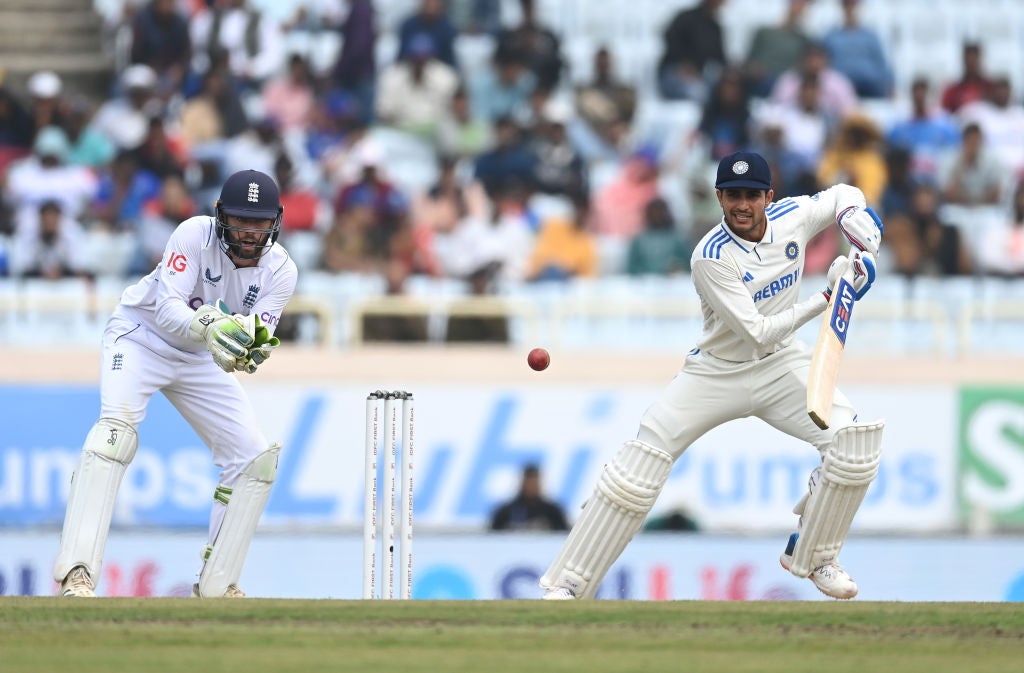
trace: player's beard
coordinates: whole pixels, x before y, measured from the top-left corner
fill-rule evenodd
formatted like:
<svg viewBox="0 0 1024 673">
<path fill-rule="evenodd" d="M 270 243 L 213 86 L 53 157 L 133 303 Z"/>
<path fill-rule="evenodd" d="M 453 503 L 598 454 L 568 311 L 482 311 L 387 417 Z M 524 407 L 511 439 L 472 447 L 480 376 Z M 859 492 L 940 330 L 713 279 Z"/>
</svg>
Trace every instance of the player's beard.
<svg viewBox="0 0 1024 673">
<path fill-rule="evenodd" d="M 224 233 L 224 242 L 227 253 L 238 260 L 252 261 L 260 259 L 271 246 L 270 233 L 261 236 L 251 242 L 243 240 L 233 240 L 237 232 L 229 230 Z"/>
</svg>

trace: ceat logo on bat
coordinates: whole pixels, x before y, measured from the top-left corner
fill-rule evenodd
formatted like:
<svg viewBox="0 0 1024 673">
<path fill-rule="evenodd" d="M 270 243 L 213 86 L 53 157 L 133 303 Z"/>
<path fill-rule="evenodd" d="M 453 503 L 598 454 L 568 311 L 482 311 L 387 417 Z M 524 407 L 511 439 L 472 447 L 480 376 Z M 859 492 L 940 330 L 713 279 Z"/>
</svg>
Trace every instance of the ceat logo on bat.
<svg viewBox="0 0 1024 673">
<path fill-rule="evenodd" d="M 844 278 L 837 289 L 837 295 L 830 318 L 830 327 L 837 338 L 844 346 L 852 314 L 855 298 L 852 284 Z"/>
<path fill-rule="evenodd" d="M 167 264 L 167 266 L 176 272 L 181 272 L 185 271 L 187 264 L 186 258 L 183 254 L 172 252 L 169 257 Z"/>
</svg>

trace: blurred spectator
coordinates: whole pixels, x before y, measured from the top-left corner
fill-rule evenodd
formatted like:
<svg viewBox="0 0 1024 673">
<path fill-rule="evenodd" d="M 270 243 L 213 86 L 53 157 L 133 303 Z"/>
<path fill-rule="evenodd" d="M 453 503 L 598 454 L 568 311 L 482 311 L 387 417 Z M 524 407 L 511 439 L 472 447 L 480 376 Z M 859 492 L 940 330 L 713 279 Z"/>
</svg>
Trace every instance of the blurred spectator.
<svg viewBox="0 0 1024 673">
<path fill-rule="evenodd" d="M 362 316 L 362 338 L 364 342 L 396 342 L 400 343 L 423 342 L 428 339 L 428 315 L 373 313 Z M 384 266 L 385 292 L 388 297 L 398 297 L 405 295 L 405 283 L 410 274 L 403 261 L 391 260 Z"/>
<path fill-rule="evenodd" d="M 97 112 L 93 122 L 96 129 L 103 134 L 120 149 L 134 149 L 141 144 L 147 133 L 150 117 L 154 111 L 153 101 L 157 82 L 156 74 L 148 65 L 136 64 L 125 69 L 121 75 L 120 82 L 121 93 L 103 103 Z"/>
<path fill-rule="evenodd" d="M 479 68 L 468 82 L 472 112 L 488 121 L 496 121 L 503 117 L 521 117 L 526 114 L 529 97 L 537 85 L 537 77 L 526 68 L 525 62 L 521 54 L 512 50 L 499 48 L 493 53 L 491 67 Z"/>
<path fill-rule="evenodd" d="M 940 214 L 940 195 L 935 187 L 925 183 L 917 184 L 912 192 L 911 209 L 907 216 L 897 215 L 886 221 L 886 237 L 896 273 L 910 277 L 921 275 L 943 277 L 947 276 L 968 275 L 972 272 L 972 264 L 970 255 L 957 228 L 943 220 Z"/>
<path fill-rule="evenodd" d="M 544 108 L 533 150 L 536 157 L 535 173 L 538 190 L 547 194 L 566 195 L 580 191 L 589 192 L 586 168 L 583 158 L 576 150 L 569 138 L 566 127 L 572 119 L 573 113 L 570 103 L 559 100 L 549 100 Z"/>
<path fill-rule="evenodd" d="M 137 156 L 140 170 L 147 172 L 160 179 L 172 174 L 177 174 L 181 172 L 187 157 L 187 152 L 180 139 L 169 135 L 162 117 L 156 116 L 149 119 L 147 131 L 142 143 L 132 151 Z"/>
<path fill-rule="evenodd" d="M 997 205 L 1000 201 L 1002 185 L 1006 175 L 1006 170 L 999 158 L 990 150 L 985 142 L 984 135 L 978 124 L 970 123 L 963 128 L 960 148 L 946 157 L 939 174 L 939 184 L 944 202 L 965 206 Z"/>
<path fill-rule="evenodd" d="M 868 205 L 878 206 L 887 180 L 887 172 L 880 130 L 871 118 L 861 113 L 855 113 L 843 118 L 834 136 L 827 146 L 818 165 L 817 176 L 819 184 L 845 183 L 861 188 Z"/>
<path fill-rule="evenodd" d="M 159 195 L 161 186 L 160 177 L 152 172 L 141 169 L 138 155 L 129 151 L 121 151 L 100 175 L 99 186 L 92 208 L 92 217 L 101 228 L 122 231 L 134 231 L 139 225 L 145 203 Z"/>
<path fill-rule="evenodd" d="M 691 100 L 704 104 L 727 62 L 724 46 L 723 33 L 717 14 L 725 0 L 700 0 L 695 6 L 679 11 L 670 21 L 663 35 L 663 50 L 657 68 L 659 92 L 662 97 L 671 100 Z"/>
<path fill-rule="evenodd" d="M 577 277 L 595 277 L 599 270 L 599 257 L 597 240 L 590 228 L 590 205 L 587 194 L 573 194 L 573 211 L 570 218 L 552 217 L 542 223 L 527 269 L 526 279 L 530 281 L 561 281 Z"/>
<path fill-rule="evenodd" d="M 913 192 L 919 179 L 913 175 L 912 166 L 911 152 L 908 148 L 898 145 L 890 145 L 885 154 L 888 178 L 880 203 L 880 214 L 884 221 L 889 215 L 905 214 L 910 211 Z"/>
<path fill-rule="evenodd" d="M 247 131 L 228 141 L 225 154 L 223 171 L 229 175 L 241 170 L 252 169 L 261 171 L 269 175 L 273 174 L 278 156 L 283 152 L 287 154 L 292 163 L 297 178 L 304 184 L 313 184 L 316 168 L 308 158 L 300 140 L 293 137 L 287 138 L 282 135 L 276 119 L 265 117 L 254 122 Z"/>
<path fill-rule="evenodd" d="M 595 193 L 593 205 L 592 232 L 602 237 L 609 237 L 619 240 L 623 245 L 642 230 L 644 222 L 644 212 L 648 203 L 658 196 L 659 167 L 657 153 L 653 147 L 646 146 L 636 151 L 622 163 L 619 174 Z"/>
<path fill-rule="evenodd" d="M 827 31 L 823 39 L 832 67 L 847 77 L 852 83 L 857 95 L 864 98 L 888 98 L 892 92 L 893 73 L 878 33 L 862 24 L 859 17 L 860 0 L 842 0 L 843 18 L 842 24 Z"/>
<path fill-rule="evenodd" d="M 959 143 L 960 133 L 952 116 L 933 101 L 929 94 L 929 84 L 926 78 L 920 77 L 914 79 L 911 85 L 911 112 L 907 118 L 897 120 L 890 129 L 887 140 L 890 145 L 907 148 L 910 153 L 911 163 L 910 167 L 911 175 L 916 179 L 936 179 L 940 157 Z"/>
<path fill-rule="evenodd" d="M 296 179 L 294 165 L 287 153 L 282 152 L 277 155 L 274 166 L 274 176 L 280 191 L 280 203 L 284 209 L 282 224 L 282 237 L 287 244 L 288 234 L 298 231 L 309 231 L 322 232 L 328 227 L 331 216 L 329 205 L 323 201 L 313 189 L 301 185 Z"/>
<path fill-rule="evenodd" d="M 561 505 L 545 496 L 543 491 L 540 467 L 531 463 L 523 467 L 518 493 L 513 499 L 496 507 L 491 516 L 490 531 L 565 531 L 570 528 L 564 511 Z"/>
<path fill-rule="evenodd" d="M 858 106 L 857 94 L 850 80 L 843 74 L 829 65 L 828 53 L 821 44 L 809 42 L 797 67 L 790 68 L 780 74 L 771 91 L 771 97 L 774 102 L 785 104 L 795 104 L 799 97 L 802 83 L 808 75 L 816 77 L 818 84 L 819 105 L 823 111 L 840 119 Z"/>
<path fill-rule="evenodd" d="M 287 70 L 284 74 L 274 75 L 263 87 L 261 94 L 264 115 L 276 119 L 283 133 L 295 131 L 302 132 L 309 126 L 312 116 L 312 111 L 316 103 L 315 98 L 314 80 L 310 64 L 302 54 L 294 53 L 289 57 Z"/>
<path fill-rule="evenodd" d="M 534 0 L 519 0 L 521 20 L 518 25 L 503 30 L 498 34 L 496 51 L 521 54 L 524 59 L 527 69 L 536 76 L 538 86 L 553 91 L 559 82 L 564 64 L 559 37 L 551 30 L 539 23 L 536 16 Z"/>
<path fill-rule="evenodd" d="M 227 52 L 230 71 L 244 89 L 258 89 L 272 76 L 278 73 L 284 62 L 284 37 L 278 24 L 274 19 L 248 6 L 247 0 L 213 0 L 210 6 L 202 8 L 190 18 L 189 29 L 193 55 L 192 68 L 198 73 L 205 73 L 211 65 L 211 54 L 222 49 Z"/>
<path fill-rule="evenodd" d="M 514 120 L 508 116 L 497 119 L 495 126 L 495 147 L 477 157 L 474 168 L 474 177 L 481 182 L 490 197 L 494 198 L 505 180 L 517 180 L 526 184 L 532 189 L 535 185 L 535 175 L 536 157 L 522 141 L 520 129 Z"/>
<path fill-rule="evenodd" d="M 382 260 L 391 257 L 408 255 L 411 267 L 411 235 L 408 241 L 404 240 L 410 229 L 408 200 L 382 173 L 383 158 L 378 147 L 365 140 L 356 153 L 362 170 L 357 180 L 341 188 L 334 201 L 335 220 L 348 218 L 350 209 L 359 209 L 356 219 L 357 227 L 348 227 L 346 231 L 353 229 L 357 231 L 361 228 L 366 240 L 364 247 L 369 258 Z M 406 242 L 409 247 L 404 249 Z"/>
<path fill-rule="evenodd" d="M 490 147 L 493 142 L 493 129 L 491 124 L 473 112 L 465 86 L 460 85 L 452 95 L 448 109 L 439 122 L 437 142 L 439 151 L 443 154 L 461 158 L 474 159 Z"/>
<path fill-rule="evenodd" d="M 751 121 L 749 97 L 741 74 L 735 69 L 726 69 L 713 88 L 710 96 L 704 104 L 698 130 L 710 147 L 710 158 L 716 161 L 729 154 L 747 148 L 750 142 L 750 129 Z"/>
<path fill-rule="evenodd" d="M 66 162 L 71 148 L 66 134 L 60 127 L 42 128 L 36 136 L 33 154 L 10 164 L 7 175 L 5 200 L 15 211 L 17 220 L 31 219 L 45 201 L 58 201 L 65 216 L 76 220 L 85 214 L 96 194 L 98 181 L 94 173 L 88 168 L 81 166 L 70 166 Z"/>
<path fill-rule="evenodd" d="M 489 202 L 481 185 L 474 181 L 465 184 L 458 174 L 458 162 L 455 157 L 442 155 L 438 161 L 438 177 L 435 183 L 422 193 L 415 195 L 412 202 L 411 215 L 414 243 L 416 249 L 413 270 L 435 276 L 444 276 L 446 271 L 434 250 L 435 236 L 444 236 L 453 231 L 465 216 L 482 219 L 488 218 Z"/>
<path fill-rule="evenodd" d="M 27 89 L 30 97 L 29 110 L 33 128 L 33 138 L 41 129 L 51 126 L 64 127 L 65 123 L 62 101 L 63 82 L 59 75 L 50 70 L 41 70 L 32 74 L 27 81 Z"/>
<path fill-rule="evenodd" d="M 419 5 L 416 11 L 402 20 L 398 30 L 399 43 L 398 60 L 409 58 L 416 40 L 420 35 L 429 37 L 434 47 L 434 57 L 454 70 L 459 70 L 454 47 L 457 31 L 448 16 L 444 0 L 419 0 Z"/>
<path fill-rule="evenodd" d="M 579 119 L 587 138 L 581 150 L 587 158 L 608 154 L 617 155 L 629 135 L 637 106 L 637 92 L 635 86 L 617 78 L 614 73 L 612 54 L 606 46 L 601 46 L 594 52 L 594 75 L 591 81 L 576 88 L 574 105 L 579 113 Z M 586 149 L 594 144 L 604 145 L 600 148 Z"/>
<path fill-rule="evenodd" d="M 196 214 L 195 204 L 188 192 L 180 176 L 172 174 L 164 178 L 160 184 L 158 197 L 151 198 L 144 203 L 136 230 L 136 239 L 137 247 L 134 258 L 128 268 L 128 273 L 132 275 L 145 275 L 160 263 L 167 241 L 174 230 L 182 221 Z"/>
<path fill-rule="evenodd" d="M 16 229 L 10 252 L 9 272 L 12 277 L 41 278 L 53 280 L 72 277 L 92 278 L 85 242 L 84 230 L 76 219 L 64 213 L 60 202 L 53 200 L 45 200 L 32 211 L 23 211 L 16 225 Z"/>
<path fill-rule="evenodd" d="M 111 141 L 94 127 L 92 123 L 94 108 L 88 100 L 81 96 L 76 96 L 68 100 L 65 128 L 71 148 L 68 157 L 68 164 L 87 166 L 95 169 L 106 165 L 113 159 L 116 149 Z"/>
<path fill-rule="evenodd" d="M 769 114 L 756 126 L 755 137 L 750 150 L 762 155 L 770 167 L 775 201 L 790 196 L 813 194 L 819 190 L 815 175 L 816 160 L 809 160 L 807 156 L 788 146 L 785 125 L 774 115 Z M 810 94 L 810 99 L 815 101 L 816 95 Z"/>
<path fill-rule="evenodd" d="M 999 157 L 1003 166 L 1015 179 L 1024 176 L 1024 106 L 1012 99 L 1010 78 L 1001 76 L 993 79 L 988 98 L 965 104 L 959 109 L 957 116 L 962 124 L 976 123 L 982 130 L 987 147 Z"/>
<path fill-rule="evenodd" d="M 363 273 L 379 273 L 383 264 L 371 240 L 371 234 L 376 224 L 376 217 L 372 196 L 367 190 L 353 195 L 347 199 L 345 210 L 338 212 L 324 237 L 321 266 L 325 271 L 336 273 L 358 272 Z"/>
<path fill-rule="evenodd" d="M 811 39 L 804 30 L 802 23 L 805 11 L 811 0 L 788 0 L 786 13 L 781 23 L 777 25 L 764 25 L 757 28 L 751 40 L 743 62 L 742 68 L 752 95 L 758 97 L 768 97 L 778 76 L 788 69 L 797 67 Z"/>
<path fill-rule="evenodd" d="M 337 59 L 332 69 L 331 80 L 331 88 L 349 93 L 355 100 L 355 117 L 364 123 L 369 123 L 373 119 L 376 96 L 375 92 L 377 71 L 375 54 L 377 33 L 373 5 L 371 0 L 350 0 L 348 13 L 340 28 L 342 46 Z"/>
<path fill-rule="evenodd" d="M 678 228 L 666 201 L 659 197 L 649 202 L 645 208 L 644 229 L 630 240 L 626 260 L 626 271 L 630 276 L 647 275 L 664 276 L 689 272 L 692 246 Z"/>
<path fill-rule="evenodd" d="M 0 86 L 0 151 L 21 150 L 27 154 L 32 145 L 35 132 L 33 121 L 28 112 L 15 95 L 6 87 Z M 19 152 L 14 152 L 12 156 L 16 156 Z M 4 166 L 0 165 L 0 170 Z"/>
<path fill-rule="evenodd" d="M 987 99 L 990 95 L 992 82 L 984 71 L 982 60 L 982 48 L 979 42 L 966 41 L 962 47 L 962 71 L 960 79 L 950 84 L 942 91 L 941 104 L 946 111 L 955 113 L 965 104 L 975 101 Z"/>
<path fill-rule="evenodd" d="M 233 87 L 231 75 L 226 68 L 214 67 L 203 75 L 201 89 L 198 94 L 186 100 L 181 109 L 178 123 L 180 136 L 185 145 L 191 149 L 237 136 L 249 127 L 249 122 L 245 112 Z"/>
<path fill-rule="evenodd" d="M 978 254 L 980 271 L 989 274 L 1008 277 L 1024 277 L 1024 182 L 1018 182 L 1014 190 L 1009 216 L 984 232 L 978 241 Z"/>
<path fill-rule="evenodd" d="M 166 101 L 181 90 L 188 71 L 192 45 L 190 40 L 188 20 L 185 14 L 179 11 L 177 0 L 152 0 L 136 12 L 132 21 L 131 62 L 144 64 L 153 69 L 157 77 L 156 94 Z"/>
<path fill-rule="evenodd" d="M 452 96 L 458 87 L 458 76 L 453 68 L 435 58 L 436 50 L 431 38 L 425 34 L 419 34 L 413 38 L 407 48 L 407 57 L 388 66 L 381 73 L 378 86 L 376 110 L 378 121 L 408 132 L 429 138 L 435 138 L 440 123 L 450 106 Z"/>
</svg>

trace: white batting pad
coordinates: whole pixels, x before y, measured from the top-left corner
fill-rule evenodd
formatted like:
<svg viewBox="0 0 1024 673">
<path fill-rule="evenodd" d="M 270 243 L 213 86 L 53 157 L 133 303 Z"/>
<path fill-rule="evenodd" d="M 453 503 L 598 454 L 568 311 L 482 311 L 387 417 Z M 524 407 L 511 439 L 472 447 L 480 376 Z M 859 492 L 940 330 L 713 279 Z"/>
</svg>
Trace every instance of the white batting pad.
<svg viewBox="0 0 1024 673">
<path fill-rule="evenodd" d="M 60 549 L 54 566 L 54 579 L 60 583 L 74 566 L 80 565 L 85 567 L 95 583 L 98 579 L 116 497 L 127 466 L 135 456 L 138 440 L 135 428 L 119 420 L 101 417 L 90 431 L 84 442 L 78 465 L 72 479 L 60 542 Z"/>
<path fill-rule="evenodd" d="M 669 476 L 673 462 L 671 455 L 662 450 L 636 440 L 626 441 L 610 464 L 604 466 L 594 491 L 569 535 L 560 553 L 540 581 L 542 587 L 549 588 L 557 586 L 571 589 L 578 598 L 593 598 L 606 573 L 639 529 L 655 502 Z"/>
<path fill-rule="evenodd" d="M 275 443 L 251 461 L 242 472 L 232 489 L 218 487 L 214 498 L 227 501 L 224 518 L 211 548 L 206 555 L 206 561 L 200 574 L 199 585 L 199 595 L 205 597 L 222 597 L 230 585 L 237 584 L 247 552 L 276 477 L 280 443 Z"/>
<path fill-rule="evenodd" d="M 810 494 L 804 503 L 802 524 L 793 554 L 790 572 L 799 577 L 806 577 L 825 560 L 837 558 L 846 538 L 853 520 L 871 483 L 877 474 L 881 458 L 881 441 L 884 422 L 878 421 L 870 424 L 857 424 L 844 427 L 837 431 L 821 465 L 817 483 L 812 485 Z"/>
</svg>

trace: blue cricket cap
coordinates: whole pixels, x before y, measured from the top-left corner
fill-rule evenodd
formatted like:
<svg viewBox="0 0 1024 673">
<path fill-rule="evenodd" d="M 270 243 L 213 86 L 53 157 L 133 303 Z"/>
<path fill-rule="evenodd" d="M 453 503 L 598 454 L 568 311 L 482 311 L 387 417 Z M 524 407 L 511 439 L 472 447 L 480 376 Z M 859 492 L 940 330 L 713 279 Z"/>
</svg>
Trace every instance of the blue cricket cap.
<svg viewBox="0 0 1024 673">
<path fill-rule="evenodd" d="M 772 189 L 770 169 L 767 162 L 761 155 L 751 152 L 735 152 L 724 157 L 719 163 L 715 185 L 715 189 L 738 188 L 752 188 L 766 191 Z"/>
<path fill-rule="evenodd" d="M 280 204 L 279 190 L 274 180 L 264 173 L 254 170 L 245 170 L 234 173 L 226 180 L 221 190 L 220 205 L 223 214 L 239 217 L 257 219 L 275 219 L 279 216 Z"/>
</svg>

